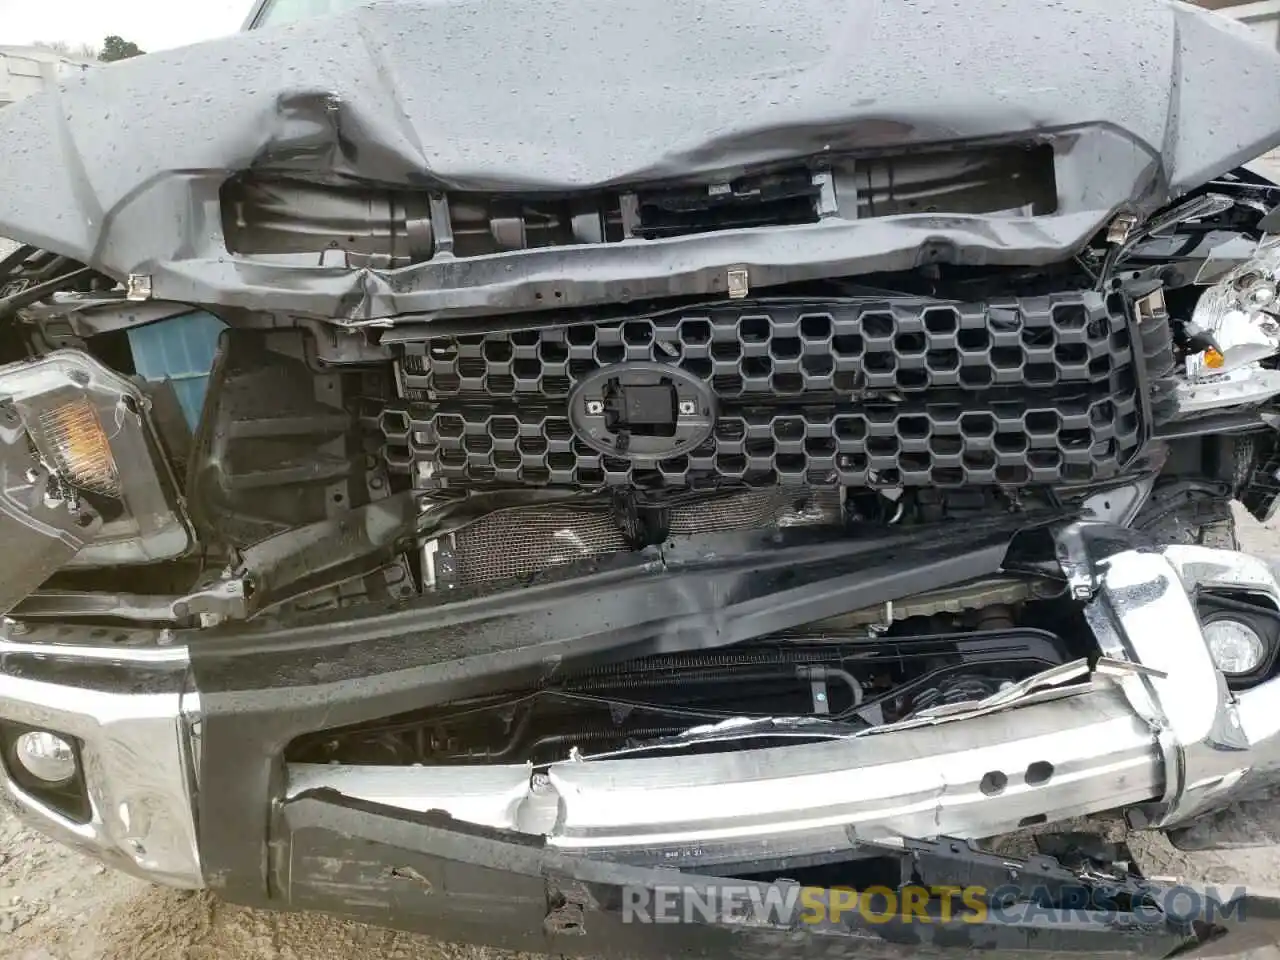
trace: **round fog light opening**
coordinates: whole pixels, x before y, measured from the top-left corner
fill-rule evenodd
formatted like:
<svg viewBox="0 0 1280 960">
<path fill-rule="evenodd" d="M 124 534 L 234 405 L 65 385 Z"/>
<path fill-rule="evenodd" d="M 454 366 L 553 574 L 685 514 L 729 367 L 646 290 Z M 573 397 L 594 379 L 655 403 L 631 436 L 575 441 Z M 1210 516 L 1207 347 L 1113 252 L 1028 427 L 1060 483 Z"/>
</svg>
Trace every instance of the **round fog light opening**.
<svg viewBox="0 0 1280 960">
<path fill-rule="evenodd" d="M 1237 675 L 1250 673 L 1260 667 L 1265 655 L 1265 645 L 1257 631 L 1247 624 L 1236 620 L 1220 619 L 1204 624 L 1203 633 L 1214 663 L 1224 674 Z"/>
<path fill-rule="evenodd" d="M 46 783 L 59 784 L 67 782 L 76 775 L 77 763 L 74 750 L 68 742 L 55 734 L 45 731 L 32 731 L 21 734 L 14 743 L 17 762 L 32 776 Z"/>
</svg>

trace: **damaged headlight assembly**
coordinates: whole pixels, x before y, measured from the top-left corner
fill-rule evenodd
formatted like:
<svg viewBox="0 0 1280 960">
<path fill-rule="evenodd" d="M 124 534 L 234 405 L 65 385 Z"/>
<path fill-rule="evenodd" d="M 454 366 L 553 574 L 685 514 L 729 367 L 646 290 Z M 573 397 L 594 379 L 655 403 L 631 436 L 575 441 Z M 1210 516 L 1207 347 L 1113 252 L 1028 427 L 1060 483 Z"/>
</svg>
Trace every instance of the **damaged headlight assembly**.
<svg viewBox="0 0 1280 960">
<path fill-rule="evenodd" d="M 1229 404 L 1258 403 L 1280 392 L 1280 372 L 1262 364 L 1280 351 L 1280 236 L 1269 236 L 1260 243 L 1252 258 L 1230 271 L 1201 294 L 1186 332 L 1194 343 L 1204 349 L 1188 354 L 1186 361 L 1186 381 L 1180 385 L 1179 410 L 1190 414 Z"/>
<path fill-rule="evenodd" d="M 0 562 L 0 610 L 8 610 L 61 567 L 94 567 L 148 563 L 179 556 L 189 551 L 193 536 L 179 509 L 175 485 L 167 470 L 147 414 L 147 399 L 130 381 L 78 351 L 56 351 L 36 360 L 0 366 L 0 537 L 7 548 Z"/>
</svg>

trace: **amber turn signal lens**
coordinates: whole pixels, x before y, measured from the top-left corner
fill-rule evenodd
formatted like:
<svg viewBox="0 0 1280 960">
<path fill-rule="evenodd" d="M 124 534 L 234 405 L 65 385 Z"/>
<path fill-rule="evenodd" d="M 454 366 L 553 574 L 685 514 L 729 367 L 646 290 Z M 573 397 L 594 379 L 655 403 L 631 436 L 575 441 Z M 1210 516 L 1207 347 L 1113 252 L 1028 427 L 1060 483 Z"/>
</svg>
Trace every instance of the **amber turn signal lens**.
<svg viewBox="0 0 1280 960">
<path fill-rule="evenodd" d="M 107 435 L 92 404 L 86 399 L 79 399 L 46 411 L 39 416 L 39 428 L 55 460 L 57 470 L 72 486 L 105 496 L 118 498 L 120 494 L 120 480 Z"/>
</svg>

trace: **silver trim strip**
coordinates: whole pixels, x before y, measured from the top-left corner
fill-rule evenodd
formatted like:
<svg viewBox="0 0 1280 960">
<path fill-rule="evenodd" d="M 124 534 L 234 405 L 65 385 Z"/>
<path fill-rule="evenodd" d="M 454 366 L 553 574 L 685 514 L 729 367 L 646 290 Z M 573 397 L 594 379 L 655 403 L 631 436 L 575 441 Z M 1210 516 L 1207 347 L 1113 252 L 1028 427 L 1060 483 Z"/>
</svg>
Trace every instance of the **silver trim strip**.
<svg viewBox="0 0 1280 960">
<path fill-rule="evenodd" d="M 79 661 L 138 664 L 163 664 L 176 665 L 185 669 L 189 661 L 186 647 L 129 648 L 125 647 L 100 647 L 19 642 L 4 639 L 0 632 L 0 654 L 22 654 L 47 658 L 64 658 Z"/>
</svg>

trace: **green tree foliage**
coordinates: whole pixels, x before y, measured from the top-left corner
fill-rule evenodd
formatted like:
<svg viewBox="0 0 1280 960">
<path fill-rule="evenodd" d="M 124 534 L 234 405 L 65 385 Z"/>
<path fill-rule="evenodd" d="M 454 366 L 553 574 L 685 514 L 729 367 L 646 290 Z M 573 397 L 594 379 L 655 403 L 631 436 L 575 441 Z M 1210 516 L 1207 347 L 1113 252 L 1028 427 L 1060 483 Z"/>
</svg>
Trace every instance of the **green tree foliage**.
<svg viewBox="0 0 1280 960">
<path fill-rule="evenodd" d="M 101 51 L 98 56 L 103 62 L 112 62 L 138 56 L 144 53 L 134 42 L 126 41 L 116 34 L 105 37 Z"/>
</svg>

